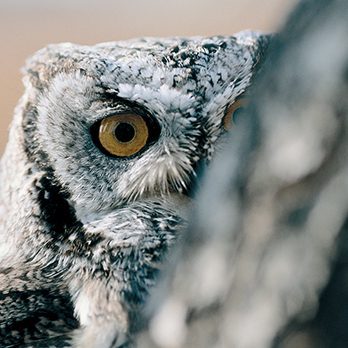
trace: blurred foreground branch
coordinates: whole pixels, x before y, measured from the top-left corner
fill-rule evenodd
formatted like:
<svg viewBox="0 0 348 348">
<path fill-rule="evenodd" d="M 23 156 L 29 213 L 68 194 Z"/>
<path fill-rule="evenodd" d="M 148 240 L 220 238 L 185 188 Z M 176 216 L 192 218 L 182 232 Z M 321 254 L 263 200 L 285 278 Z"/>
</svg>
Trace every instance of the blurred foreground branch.
<svg viewBox="0 0 348 348">
<path fill-rule="evenodd" d="M 245 112 L 244 120 L 233 133 L 229 146 L 215 162 L 206 178 L 204 187 L 199 197 L 199 205 L 193 214 L 189 231 L 183 238 L 181 248 L 162 285 L 155 295 L 156 299 L 149 328 L 139 335 L 138 347 L 226 347 L 249 348 L 284 347 L 348 347 L 348 309 L 346 305 L 348 297 L 348 237 L 347 233 L 348 187 L 348 1 L 307 0 L 300 3 L 271 47 L 268 62 L 256 84 L 252 105 Z"/>
</svg>

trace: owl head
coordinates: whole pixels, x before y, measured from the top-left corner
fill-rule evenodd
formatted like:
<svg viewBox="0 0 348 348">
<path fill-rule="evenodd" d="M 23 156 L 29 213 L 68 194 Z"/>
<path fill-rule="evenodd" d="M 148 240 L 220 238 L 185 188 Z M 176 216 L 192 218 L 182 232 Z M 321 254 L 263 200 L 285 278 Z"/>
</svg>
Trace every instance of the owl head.
<svg viewBox="0 0 348 348">
<path fill-rule="evenodd" d="M 37 53 L 27 62 L 24 81 L 26 93 L 22 101 L 25 111 L 16 117 L 15 127 L 20 134 L 20 143 L 34 169 L 47 172 L 47 177 L 68 194 L 69 202 L 82 219 L 89 214 L 122 206 L 127 202 L 149 197 L 186 193 L 201 161 L 209 161 L 216 148 L 220 138 L 226 133 L 233 106 L 248 88 L 269 38 L 252 32 L 243 32 L 230 37 L 193 38 L 189 39 L 175 38 L 158 40 L 152 38 L 113 43 L 105 43 L 94 46 L 83 46 L 68 44 L 51 45 Z"/>
</svg>

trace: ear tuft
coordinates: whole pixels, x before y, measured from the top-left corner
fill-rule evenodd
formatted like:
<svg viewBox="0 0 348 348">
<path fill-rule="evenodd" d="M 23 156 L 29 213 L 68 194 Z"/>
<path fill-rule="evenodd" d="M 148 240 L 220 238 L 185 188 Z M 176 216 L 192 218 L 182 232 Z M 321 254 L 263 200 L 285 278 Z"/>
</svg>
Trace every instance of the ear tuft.
<svg viewBox="0 0 348 348">
<path fill-rule="evenodd" d="M 32 86 L 40 90 L 44 89 L 58 73 L 70 70 L 76 66 L 77 59 L 72 59 L 71 54 L 72 50 L 76 51 L 79 46 L 69 43 L 58 44 L 50 45 L 38 51 L 26 61 L 26 64 L 22 70 L 23 75 L 28 79 Z"/>
</svg>

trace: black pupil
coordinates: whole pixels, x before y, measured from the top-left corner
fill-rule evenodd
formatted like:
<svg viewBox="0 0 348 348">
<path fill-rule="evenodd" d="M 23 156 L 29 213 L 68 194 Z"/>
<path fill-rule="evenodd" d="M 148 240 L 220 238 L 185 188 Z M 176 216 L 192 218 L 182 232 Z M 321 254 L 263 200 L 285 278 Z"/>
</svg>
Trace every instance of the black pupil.
<svg viewBox="0 0 348 348">
<path fill-rule="evenodd" d="M 232 120 L 234 124 L 238 124 L 238 122 L 239 122 L 241 118 L 241 114 L 243 113 L 243 107 L 241 106 L 237 108 L 234 112 L 232 116 Z"/>
<path fill-rule="evenodd" d="M 135 131 L 134 126 L 128 123 L 124 122 L 117 125 L 117 126 L 114 132 L 117 140 L 124 143 L 129 142 L 134 138 L 135 134 Z"/>
</svg>

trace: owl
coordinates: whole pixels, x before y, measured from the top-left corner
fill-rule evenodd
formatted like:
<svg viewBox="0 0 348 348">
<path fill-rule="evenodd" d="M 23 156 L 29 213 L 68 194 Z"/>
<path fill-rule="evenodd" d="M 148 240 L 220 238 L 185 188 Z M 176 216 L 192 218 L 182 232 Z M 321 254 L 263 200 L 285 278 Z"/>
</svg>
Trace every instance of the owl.
<svg viewBox="0 0 348 348">
<path fill-rule="evenodd" d="M 243 105 L 250 85 L 260 65 L 269 40 L 268 36 L 253 32 L 242 32 L 232 36 L 157 39 L 149 38 L 85 46 L 66 43 L 47 46 L 29 59 L 24 70 L 25 92 L 16 109 L 6 149 L 1 161 L 0 184 L 0 347 L 129 347 L 132 343 L 132 336 L 142 325 L 139 315 L 146 304 L 151 289 L 156 283 L 169 252 L 186 224 L 188 211 L 194 202 L 194 192 L 202 170 L 211 160 L 229 133 L 235 130 L 233 122 L 238 109 Z"/>
</svg>

